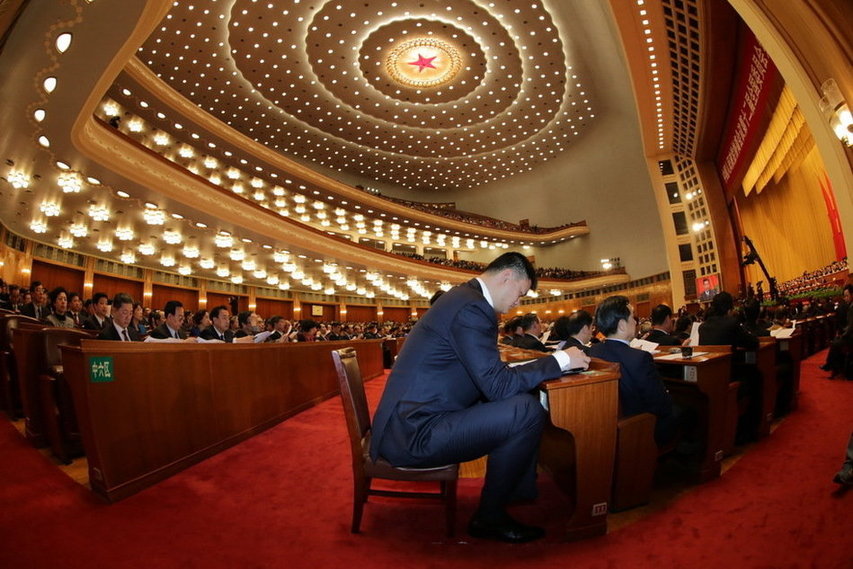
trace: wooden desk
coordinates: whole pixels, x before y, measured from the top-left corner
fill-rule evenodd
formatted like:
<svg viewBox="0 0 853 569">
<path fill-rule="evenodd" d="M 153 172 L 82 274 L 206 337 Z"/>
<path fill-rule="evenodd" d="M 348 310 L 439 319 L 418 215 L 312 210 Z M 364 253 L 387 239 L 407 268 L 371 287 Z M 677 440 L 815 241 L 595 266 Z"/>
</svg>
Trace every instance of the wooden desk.
<svg viewBox="0 0 853 569">
<path fill-rule="evenodd" d="M 544 382 L 541 386 L 542 399 L 549 412 L 550 422 L 543 435 L 539 458 L 540 465 L 549 473 L 564 493 L 574 500 L 574 509 L 566 525 L 566 539 L 571 540 L 606 534 L 615 458 L 618 411 L 618 389 L 619 365 L 593 358 L 589 371 Z M 502 361 L 513 361 L 549 357 L 546 353 L 500 345 Z"/>
<path fill-rule="evenodd" d="M 761 403 L 760 420 L 758 426 L 758 437 L 769 435 L 776 405 L 777 387 L 776 356 L 776 340 L 771 337 L 761 337 L 758 351 L 747 351 L 745 360 L 747 364 L 755 364 L 761 376 Z"/>
<path fill-rule="evenodd" d="M 698 475 L 700 482 L 719 477 L 721 470 L 721 462 L 726 448 L 732 448 L 734 429 L 729 423 L 731 415 L 728 403 L 729 379 L 731 375 L 732 357 L 730 349 L 721 351 L 708 352 L 704 346 L 697 346 L 693 348 L 696 353 L 707 352 L 705 355 L 698 355 L 688 359 L 661 352 L 655 355 L 655 361 L 659 366 L 680 368 L 677 373 L 664 373 L 666 382 L 676 388 L 695 388 L 705 397 L 707 406 L 705 417 L 706 437 L 705 452 L 700 464 Z M 682 379 L 673 379 L 678 375 Z"/>
<path fill-rule="evenodd" d="M 550 473 L 559 487 L 575 501 L 574 510 L 566 525 L 566 539 L 571 540 L 606 534 L 608 506 L 611 496 L 613 472 L 615 456 L 618 407 L 618 365 L 594 359 L 590 371 L 545 382 L 542 387 L 547 403 L 552 427 L 563 431 L 574 439 L 574 458 L 566 456 L 567 445 L 560 443 L 560 435 L 544 436 L 539 460 L 541 465 Z"/>
<path fill-rule="evenodd" d="M 351 345 L 358 350 L 360 366 L 365 380 L 383 373 L 381 340 L 303 343 L 299 344 L 137 343 L 83 340 L 81 347 L 61 346 L 64 372 L 72 390 L 77 417 L 89 466 L 90 483 L 94 492 L 111 502 L 127 497 L 272 426 L 318 402 L 338 394 L 338 383 L 329 351 Z"/>
<path fill-rule="evenodd" d="M 779 371 L 779 384 L 780 390 L 777 395 L 776 415 L 784 414 L 796 410 L 798 406 L 798 401 L 801 363 L 804 356 L 804 338 L 802 332 L 798 330 L 788 339 L 777 339 L 776 343 L 777 349 L 777 367 Z"/>
</svg>

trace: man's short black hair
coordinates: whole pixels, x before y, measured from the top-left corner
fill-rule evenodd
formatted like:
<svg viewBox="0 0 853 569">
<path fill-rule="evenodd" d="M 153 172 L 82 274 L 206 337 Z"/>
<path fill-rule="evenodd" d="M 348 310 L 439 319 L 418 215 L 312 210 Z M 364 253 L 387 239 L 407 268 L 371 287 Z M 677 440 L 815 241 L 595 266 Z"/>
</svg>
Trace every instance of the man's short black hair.
<svg viewBox="0 0 853 569">
<path fill-rule="evenodd" d="M 760 314 L 761 309 L 761 305 L 759 301 L 755 298 L 751 298 L 746 300 L 743 305 L 743 311 L 744 317 L 746 321 L 752 323 L 756 322 Z"/>
<path fill-rule="evenodd" d="M 534 324 L 539 321 L 538 315 L 532 312 L 522 315 L 518 325 L 520 325 L 525 332 L 531 329 Z"/>
<path fill-rule="evenodd" d="M 562 316 L 557 319 L 552 328 L 552 332 L 549 339 L 563 341 L 577 334 L 586 326 L 591 326 L 593 323 L 593 317 L 585 310 L 578 310 L 567 316 Z"/>
<path fill-rule="evenodd" d="M 219 318 L 222 311 L 226 311 L 226 312 L 230 310 L 227 305 L 219 305 L 210 310 L 210 318 L 213 319 Z"/>
<path fill-rule="evenodd" d="M 438 289 L 431 297 L 429 301 L 430 306 L 433 305 L 444 292 L 442 289 Z"/>
<path fill-rule="evenodd" d="M 114 310 L 118 310 L 122 305 L 127 304 L 133 305 L 134 301 L 130 295 L 126 293 L 117 293 L 113 299 L 112 306 Z"/>
<path fill-rule="evenodd" d="M 102 292 L 98 292 L 93 295 L 92 299 L 92 303 L 94 304 L 98 304 L 98 303 L 101 298 L 106 298 L 109 302 L 109 297 L 106 293 Z"/>
<path fill-rule="evenodd" d="M 242 311 L 237 315 L 238 323 L 241 327 L 247 324 L 252 313 L 251 311 Z"/>
<path fill-rule="evenodd" d="M 311 329 L 318 328 L 318 324 L 313 320 L 309 319 L 305 319 L 300 321 L 299 325 L 300 331 L 304 333 L 310 331 Z"/>
<path fill-rule="evenodd" d="M 166 303 L 163 311 L 166 316 L 171 316 L 169 315 L 175 316 L 177 307 L 183 307 L 183 304 L 179 301 L 175 300 L 171 300 Z"/>
<path fill-rule="evenodd" d="M 526 278 L 531 281 L 530 288 L 535 289 L 538 282 L 535 269 L 530 261 L 525 256 L 520 253 L 514 252 L 507 252 L 494 259 L 486 268 L 484 273 L 496 273 L 510 268 L 520 278 Z"/>
<path fill-rule="evenodd" d="M 734 308 L 734 299 L 730 293 L 723 291 L 714 296 L 711 302 L 711 314 L 720 316 L 725 315 Z"/>
<path fill-rule="evenodd" d="M 673 312 L 671 308 L 664 304 L 660 304 L 652 309 L 651 316 L 651 323 L 655 326 L 662 325 L 667 318 L 672 316 Z"/>
<path fill-rule="evenodd" d="M 626 296 L 616 295 L 607 298 L 599 305 L 595 313 L 595 320 L 598 330 L 607 337 L 617 332 L 618 324 L 621 320 L 626 320 L 630 317 L 631 313 L 629 306 L 630 302 Z"/>
<path fill-rule="evenodd" d="M 267 320 L 267 324 L 273 327 L 277 324 L 277 322 L 281 320 L 283 317 L 279 315 L 273 315 Z"/>
<path fill-rule="evenodd" d="M 503 330 L 505 334 L 513 335 L 516 329 L 520 326 L 521 316 L 514 316 L 507 321 L 504 325 Z"/>
</svg>

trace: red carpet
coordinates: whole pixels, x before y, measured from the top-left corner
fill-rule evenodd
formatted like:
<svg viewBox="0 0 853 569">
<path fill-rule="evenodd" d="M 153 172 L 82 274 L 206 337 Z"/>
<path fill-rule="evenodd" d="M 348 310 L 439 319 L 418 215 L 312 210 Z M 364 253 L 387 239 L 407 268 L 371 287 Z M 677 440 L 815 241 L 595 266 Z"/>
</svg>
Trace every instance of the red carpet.
<svg viewBox="0 0 853 569">
<path fill-rule="evenodd" d="M 516 511 L 521 519 L 546 525 L 549 535 L 541 542 L 515 546 L 465 539 L 464 526 L 477 501 L 481 480 L 460 481 L 459 539 L 445 539 L 442 508 L 429 504 L 390 502 L 373 497 L 366 507 L 362 535 L 350 535 L 351 482 L 350 461 L 339 399 L 333 399 L 118 504 L 106 505 L 64 475 L 24 441 L 9 423 L 0 424 L 0 568 L 200 568 L 465 567 L 704 568 L 787 568 L 852 569 L 850 529 L 851 493 L 838 492 L 830 480 L 839 467 L 852 426 L 853 382 L 827 381 L 817 367 L 825 355 L 820 354 L 803 363 L 800 409 L 781 423 L 772 436 L 753 446 L 721 479 L 695 488 L 670 506 L 604 537 L 571 544 L 559 542 L 561 496 L 546 480 L 539 503 Z M 370 400 L 377 400 L 382 381 L 368 383 Z"/>
</svg>

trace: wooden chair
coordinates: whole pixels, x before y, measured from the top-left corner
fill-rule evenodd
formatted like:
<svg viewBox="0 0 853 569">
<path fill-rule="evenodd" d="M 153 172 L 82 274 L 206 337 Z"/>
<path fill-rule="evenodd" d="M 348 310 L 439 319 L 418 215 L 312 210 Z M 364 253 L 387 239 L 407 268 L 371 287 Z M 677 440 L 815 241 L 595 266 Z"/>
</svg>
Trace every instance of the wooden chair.
<svg viewBox="0 0 853 569">
<path fill-rule="evenodd" d="M 0 385 L 0 403 L 10 418 L 14 420 L 23 416 L 23 407 L 20 383 L 18 377 L 18 367 L 15 357 L 13 336 L 14 330 L 20 327 L 41 328 L 45 325 L 35 318 L 17 314 L 2 314 L 0 318 Z"/>
<path fill-rule="evenodd" d="M 650 499 L 655 471 L 660 452 L 654 438 L 656 416 L 650 413 L 641 413 L 636 415 L 620 418 L 617 424 L 617 442 L 611 499 L 611 511 L 620 511 L 646 504 Z"/>
<path fill-rule="evenodd" d="M 381 458 L 375 462 L 370 458 L 371 420 L 361 374 L 357 360 L 356 350 L 350 347 L 332 351 L 332 357 L 337 372 L 351 446 L 354 484 L 353 511 L 351 532 L 359 533 L 364 504 L 370 495 L 398 497 L 442 499 L 445 503 L 446 509 L 447 535 L 453 537 L 455 529 L 456 491 L 458 476 L 458 464 L 425 469 L 403 468 L 395 467 Z M 389 480 L 418 482 L 431 481 L 439 482 L 440 488 L 439 492 L 415 492 L 372 489 L 371 485 L 373 478 Z"/>
<path fill-rule="evenodd" d="M 40 360 L 38 369 L 39 401 L 41 408 L 44 431 L 53 454 L 65 464 L 70 464 L 72 458 L 83 454 L 82 442 L 77 422 L 71 391 L 65 378 L 60 349 L 61 344 L 79 346 L 81 339 L 92 338 L 92 334 L 88 331 L 74 329 L 49 327 L 41 331 Z"/>
</svg>

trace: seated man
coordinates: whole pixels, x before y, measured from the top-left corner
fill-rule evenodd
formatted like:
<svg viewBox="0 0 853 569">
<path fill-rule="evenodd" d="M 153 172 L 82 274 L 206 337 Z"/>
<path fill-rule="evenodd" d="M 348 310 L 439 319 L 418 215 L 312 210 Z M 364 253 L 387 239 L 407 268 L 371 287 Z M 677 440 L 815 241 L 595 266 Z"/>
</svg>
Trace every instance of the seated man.
<svg viewBox="0 0 853 569">
<path fill-rule="evenodd" d="M 285 343 L 288 342 L 288 337 L 292 326 L 290 322 L 283 317 L 278 315 L 275 315 L 270 318 L 268 322 L 272 328 L 271 334 L 266 338 L 265 342 Z"/>
<path fill-rule="evenodd" d="M 102 292 L 98 292 L 93 296 L 91 304 L 91 313 L 89 317 L 84 319 L 82 325 L 84 329 L 99 331 L 106 327 L 109 321 L 110 308 L 108 295 Z"/>
<path fill-rule="evenodd" d="M 588 345 L 592 337 L 592 332 L 593 318 L 586 310 L 577 310 L 569 316 L 561 316 L 555 322 L 549 340 L 558 340 L 564 342 L 561 348 L 577 347 L 589 355 L 590 348 Z"/>
<path fill-rule="evenodd" d="M 247 311 L 243 311 L 238 314 L 237 320 L 238 320 L 239 329 L 235 332 L 234 337 L 239 338 L 249 336 L 254 336 L 260 332 L 260 328 L 258 323 L 259 317 L 255 312 Z"/>
<path fill-rule="evenodd" d="M 505 313 L 518 304 L 518 299 L 537 283 L 536 273 L 530 261 L 520 253 L 508 252 L 495 259 L 480 276 L 453 288 L 442 295 L 414 326 L 394 364 L 375 415 L 370 452 L 373 459 L 384 458 L 395 466 L 428 468 L 472 460 L 488 454 L 487 471 L 478 509 L 467 528 L 471 536 L 510 542 L 523 542 L 543 537 L 544 529 L 516 522 L 505 509 L 513 499 L 529 499 L 536 495 L 536 468 L 539 439 L 546 420 L 546 414 L 537 397 L 529 392 L 544 380 L 560 376 L 562 370 L 587 367 L 590 359 L 575 348 L 557 352 L 522 366 L 510 367 L 501 362 L 497 345 L 497 313 Z"/>
<path fill-rule="evenodd" d="M 141 341 L 137 330 L 130 326 L 132 318 L 134 301 L 127 293 L 119 293 L 114 297 L 112 305 L 112 318 L 103 328 L 97 338 L 103 340 L 130 341 Z"/>
<path fill-rule="evenodd" d="M 234 336 L 230 329 L 230 312 L 226 305 L 221 305 L 212 309 L 210 313 L 211 325 L 203 330 L 199 337 L 205 340 L 219 340 L 229 343 L 233 342 Z"/>
<path fill-rule="evenodd" d="M 619 397 L 621 415 L 630 416 L 646 412 L 656 415 L 655 440 L 659 446 L 672 441 L 676 433 L 676 414 L 672 400 L 657 371 L 652 355 L 648 352 L 630 347 L 629 343 L 635 337 L 637 324 L 633 307 L 626 296 L 617 295 L 606 298 L 598 307 L 595 314 L 595 320 L 598 330 L 606 336 L 606 340 L 590 347 L 590 356 L 620 364 Z"/>
<path fill-rule="evenodd" d="M 317 341 L 317 334 L 319 330 L 319 325 L 314 321 L 310 319 L 304 319 L 299 322 L 299 330 L 296 337 L 296 342 L 312 342 Z"/>
<path fill-rule="evenodd" d="M 521 317 L 520 324 L 522 331 L 522 335 L 514 337 L 514 346 L 519 348 L 545 352 L 552 351 L 544 345 L 540 339 L 542 330 L 540 318 L 534 313 L 527 313 Z"/>
<path fill-rule="evenodd" d="M 726 292 L 721 292 L 714 296 L 705 320 L 699 327 L 699 345 L 728 345 L 734 348 L 738 347 L 754 351 L 759 345 L 758 339 L 746 330 L 733 315 L 734 303 L 732 295 Z"/>
<path fill-rule="evenodd" d="M 150 336 L 156 339 L 163 339 L 170 338 L 185 339 L 187 334 L 183 331 L 184 309 L 182 303 L 178 301 L 172 300 L 166 303 L 163 311 L 165 316 L 164 323 L 151 331 Z"/>
<path fill-rule="evenodd" d="M 843 296 L 847 309 L 846 325 L 835 338 L 831 342 L 826 362 L 820 369 L 831 372 L 831 379 L 844 372 L 845 350 L 853 350 L 853 285 L 849 284 L 843 288 Z"/>
<path fill-rule="evenodd" d="M 644 340 L 665 346 L 680 346 L 682 342 L 677 338 L 671 334 L 674 326 L 673 316 L 673 312 L 671 308 L 664 304 L 660 304 L 653 309 L 651 313 L 651 319 L 652 329 L 645 335 Z"/>
<path fill-rule="evenodd" d="M 516 316 L 510 319 L 503 325 L 500 341 L 501 344 L 512 346 L 515 342 L 515 338 L 521 335 L 522 331 L 520 326 L 521 316 Z"/>
</svg>

